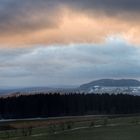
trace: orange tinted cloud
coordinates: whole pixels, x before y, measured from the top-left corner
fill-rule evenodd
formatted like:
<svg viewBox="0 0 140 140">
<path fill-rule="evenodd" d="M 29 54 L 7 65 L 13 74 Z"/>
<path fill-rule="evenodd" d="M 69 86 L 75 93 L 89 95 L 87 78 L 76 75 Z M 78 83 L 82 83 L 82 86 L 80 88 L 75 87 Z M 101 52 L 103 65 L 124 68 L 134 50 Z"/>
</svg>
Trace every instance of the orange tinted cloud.
<svg viewBox="0 0 140 140">
<path fill-rule="evenodd" d="M 0 43 L 3 44 L 9 44 L 13 45 L 20 44 L 61 44 L 82 43 L 100 43 L 104 42 L 107 37 L 117 35 L 121 36 L 129 42 L 131 43 L 140 44 L 140 38 L 139 40 L 140 32 L 140 27 L 139 20 L 133 21 L 126 16 L 127 17 L 121 16 L 111 16 L 100 13 L 98 17 L 98 11 L 92 11 L 92 14 L 84 13 L 73 11 L 71 9 L 63 8 L 63 10 L 60 10 L 58 15 L 59 15 L 58 19 L 54 20 L 51 24 L 56 23 L 55 26 L 48 26 L 46 22 L 46 26 L 45 27 L 45 23 L 38 22 L 40 27 L 42 28 L 36 28 L 36 30 L 22 31 L 25 29 L 23 28 L 18 30 L 20 31 L 11 32 L 13 33 L 10 32 L 0 36 Z M 37 19 L 33 15 L 32 19 L 34 19 L 33 22 Z M 45 18 L 44 14 L 40 19 L 41 19 Z"/>
</svg>

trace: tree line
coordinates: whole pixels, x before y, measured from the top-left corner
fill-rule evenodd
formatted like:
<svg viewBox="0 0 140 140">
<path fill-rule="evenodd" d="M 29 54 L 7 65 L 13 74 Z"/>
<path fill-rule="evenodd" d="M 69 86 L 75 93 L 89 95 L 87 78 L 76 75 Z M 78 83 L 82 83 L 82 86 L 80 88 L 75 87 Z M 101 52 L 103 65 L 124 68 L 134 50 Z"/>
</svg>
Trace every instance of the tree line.
<svg viewBox="0 0 140 140">
<path fill-rule="evenodd" d="M 63 94 L 57 93 L 53 94 L 49 93 L 51 94 L 45 94 L 25 95 L 21 95 L 17 97 L 15 95 L 14 97 L 0 98 L 0 118 L 4 118 L 8 119 L 15 118 L 24 118 L 45 117 L 51 117 L 79 115 L 83 115 L 112 114 L 125 114 L 140 113 L 140 96 L 129 95 L 125 94 L 116 94 L 118 95 L 112 94 Z"/>
</svg>

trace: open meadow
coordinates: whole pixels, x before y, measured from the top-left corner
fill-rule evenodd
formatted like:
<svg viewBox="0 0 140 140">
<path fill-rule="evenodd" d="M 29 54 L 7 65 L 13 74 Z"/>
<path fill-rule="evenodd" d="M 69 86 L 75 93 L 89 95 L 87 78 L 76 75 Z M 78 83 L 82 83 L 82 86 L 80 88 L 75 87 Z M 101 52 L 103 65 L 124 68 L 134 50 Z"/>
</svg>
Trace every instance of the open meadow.
<svg viewBox="0 0 140 140">
<path fill-rule="evenodd" d="M 13 140 L 11 139 L 20 140 L 139 140 L 140 138 L 140 117 L 138 116 L 82 116 L 84 117 L 81 116 L 77 117 L 73 117 L 51 118 L 46 119 L 26 120 L 22 120 L 2 122 L 0 124 L 0 140 Z"/>
</svg>

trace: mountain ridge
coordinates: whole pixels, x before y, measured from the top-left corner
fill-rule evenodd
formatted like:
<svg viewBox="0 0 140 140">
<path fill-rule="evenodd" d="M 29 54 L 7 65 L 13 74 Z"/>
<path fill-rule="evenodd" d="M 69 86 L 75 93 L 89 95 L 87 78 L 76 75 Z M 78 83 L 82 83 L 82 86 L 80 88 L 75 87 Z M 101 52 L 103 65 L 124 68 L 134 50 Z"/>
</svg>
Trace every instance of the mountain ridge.
<svg viewBox="0 0 140 140">
<path fill-rule="evenodd" d="M 129 87 L 130 86 L 131 87 L 140 86 L 140 81 L 139 81 L 135 79 L 98 79 L 100 80 L 91 81 L 91 82 L 80 85 L 80 89 L 84 89 L 89 88 L 94 86 L 98 86 L 113 87 Z"/>
</svg>

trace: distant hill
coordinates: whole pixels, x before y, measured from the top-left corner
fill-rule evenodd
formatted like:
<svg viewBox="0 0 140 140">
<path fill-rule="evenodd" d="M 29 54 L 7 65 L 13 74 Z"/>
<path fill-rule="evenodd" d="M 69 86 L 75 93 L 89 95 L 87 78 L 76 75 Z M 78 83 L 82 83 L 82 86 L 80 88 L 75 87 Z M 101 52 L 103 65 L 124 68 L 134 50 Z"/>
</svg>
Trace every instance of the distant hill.
<svg viewBox="0 0 140 140">
<path fill-rule="evenodd" d="M 111 79 L 101 79 L 99 80 L 93 81 L 89 83 L 84 84 L 80 86 L 80 89 L 87 89 L 94 86 L 98 86 L 111 87 L 135 87 L 140 86 L 140 81 L 132 79 L 121 79 L 117 80 Z"/>
<path fill-rule="evenodd" d="M 89 83 L 84 84 L 79 87 L 61 87 L 63 88 L 57 87 L 30 87 L 24 88 L 6 89 L 0 89 L 0 96 L 12 96 L 24 94 L 29 94 L 46 93 L 59 93 L 63 94 L 76 93 L 111 93 L 117 93 L 115 94 L 122 93 L 128 93 L 138 95 L 140 95 L 140 81 L 132 79 L 121 79 L 117 80 L 113 79 L 102 79 L 94 81 L 93 81 Z"/>
<path fill-rule="evenodd" d="M 74 93 L 78 92 L 78 88 L 66 87 L 59 88 L 55 87 L 57 88 L 53 87 L 26 87 L 28 88 L 23 88 L 7 89 L 0 89 L 0 97 L 3 96 L 9 96 L 22 95 L 20 94 L 24 95 L 27 94 L 31 94 L 46 93 L 46 94 L 49 93 L 60 93 L 65 94 L 66 92 L 66 94 L 70 93 Z"/>
</svg>

